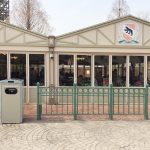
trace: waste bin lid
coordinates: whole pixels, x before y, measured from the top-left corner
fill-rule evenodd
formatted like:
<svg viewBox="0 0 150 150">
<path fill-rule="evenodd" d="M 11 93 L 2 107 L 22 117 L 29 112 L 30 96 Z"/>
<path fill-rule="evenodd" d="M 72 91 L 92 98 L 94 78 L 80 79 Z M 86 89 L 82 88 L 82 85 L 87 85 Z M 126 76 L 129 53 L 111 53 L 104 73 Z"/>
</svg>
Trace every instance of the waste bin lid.
<svg viewBox="0 0 150 150">
<path fill-rule="evenodd" d="M 2 80 L 1 79 L 0 84 L 3 83 L 8 83 L 19 84 L 23 84 L 25 82 L 23 80 L 19 79 L 5 79 L 7 80 Z"/>
</svg>

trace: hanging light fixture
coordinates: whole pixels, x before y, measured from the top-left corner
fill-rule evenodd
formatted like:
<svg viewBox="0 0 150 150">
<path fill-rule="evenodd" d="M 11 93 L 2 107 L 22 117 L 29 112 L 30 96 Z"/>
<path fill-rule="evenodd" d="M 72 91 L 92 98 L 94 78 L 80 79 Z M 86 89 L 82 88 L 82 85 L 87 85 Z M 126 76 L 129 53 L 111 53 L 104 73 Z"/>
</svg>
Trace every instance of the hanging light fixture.
<svg viewBox="0 0 150 150">
<path fill-rule="evenodd" d="M 10 58 L 15 60 L 19 58 L 16 56 L 13 56 Z"/>
<path fill-rule="evenodd" d="M 90 69 L 86 70 L 86 74 L 89 75 L 90 75 L 90 70 L 88 70 Z"/>
</svg>

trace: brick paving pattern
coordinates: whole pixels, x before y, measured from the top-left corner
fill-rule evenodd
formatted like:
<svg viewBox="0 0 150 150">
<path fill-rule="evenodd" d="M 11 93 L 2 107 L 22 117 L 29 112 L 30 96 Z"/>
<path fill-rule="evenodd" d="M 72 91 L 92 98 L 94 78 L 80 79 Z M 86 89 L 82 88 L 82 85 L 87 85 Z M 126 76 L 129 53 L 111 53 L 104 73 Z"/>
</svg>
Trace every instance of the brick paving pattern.
<svg viewBox="0 0 150 150">
<path fill-rule="evenodd" d="M 72 115 L 64 116 L 43 116 L 41 121 L 36 121 L 36 105 L 25 105 L 24 114 L 24 122 L 21 124 L 0 124 L 0 150 L 150 150 L 150 121 L 144 121 L 142 116 L 114 116 L 114 121 L 108 121 L 108 115 L 101 115 L 103 116 L 97 115 L 95 116 L 91 115 L 87 116 L 83 116 L 79 115 L 78 117 L 78 121 L 74 121 Z"/>
<path fill-rule="evenodd" d="M 56 111 L 55 105 L 48 105 L 47 108 L 47 114 L 49 115 L 42 115 L 42 120 L 48 120 L 46 121 L 52 120 L 50 121 L 57 120 L 73 120 L 72 109 L 73 109 L 72 106 L 69 106 L 68 109 L 63 106 L 63 114 L 67 114 L 68 113 L 70 115 L 50 115 L 52 111 L 53 114 L 61 114 L 62 112 L 62 107 Z M 93 107 L 89 107 L 89 111 L 87 111 L 87 109 L 85 105 L 84 107 L 84 111 L 85 115 L 78 115 L 78 117 L 77 115 L 78 120 L 92 120 L 96 121 L 101 120 L 109 120 L 109 116 L 107 115 L 103 115 L 103 108 L 100 107 L 100 111 L 101 115 L 92 115 L 92 113 L 98 114 L 98 110 L 96 106 L 95 106 L 93 110 Z M 139 107 L 135 105 L 135 112 L 130 108 L 130 112 L 131 114 L 135 113 L 136 115 L 127 115 L 129 110 L 127 106 L 125 106 L 124 111 L 126 115 L 113 115 L 113 119 L 116 120 L 144 120 L 144 115 L 138 115 L 137 116 L 138 112 L 139 109 L 142 114 L 143 112 L 143 107 Z M 36 105 L 34 104 L 32 105 L 25 105 L 24 108 L 24 117 L 25 121 L 31 121 L 36 120 Z M 114 113 L 123 113 L 123 107 L 120 107 L 118 111 L 118 106 L 114 107 Z M 108 108 L 106 105 L 104 108 L 104 113 L 107 114 L 108 114 Z M 42 113 L 45 114 L 46 114 L 46 109 L 44 105 L 43 104 Z M 79 107 L 78 112 L 81 114 L 82 114 L 82 110 L 81 107 Z M 150 116 L 150 110 L 149 112 L 149 118 Z M 89 112 L 90 115 L 86 115 Z M 150 109 L 150 104 L 149 106 L 149 111 Z"/>
<path fill-rule="evenodd" d="M 6 124 L 0 125 L 0 150 L 150 150 L 150 121 L 70 121 L 62 122 L 64 121 L 54 122 L 56 121 L 49 122 L 45 122 L 39 121 L 41 122 L 37 122 L 18 124 Z"/>
</svg>

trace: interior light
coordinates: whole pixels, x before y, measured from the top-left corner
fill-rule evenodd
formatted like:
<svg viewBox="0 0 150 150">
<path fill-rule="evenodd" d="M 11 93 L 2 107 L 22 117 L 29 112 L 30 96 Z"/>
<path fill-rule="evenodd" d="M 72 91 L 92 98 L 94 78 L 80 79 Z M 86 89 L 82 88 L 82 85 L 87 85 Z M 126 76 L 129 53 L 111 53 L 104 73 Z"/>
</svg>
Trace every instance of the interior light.
<svg viewBox="0 0 150 150">
<path fill-rule="evenodd" d="M 89 75 L 90 75 L 90 70 L 86 70 L 86 74 Z"/>
<path fill-rule="evenodd" d="M 10 58 L 15 60 L 19 58 L 16 56 L 13 56 Z"/>
</svg>

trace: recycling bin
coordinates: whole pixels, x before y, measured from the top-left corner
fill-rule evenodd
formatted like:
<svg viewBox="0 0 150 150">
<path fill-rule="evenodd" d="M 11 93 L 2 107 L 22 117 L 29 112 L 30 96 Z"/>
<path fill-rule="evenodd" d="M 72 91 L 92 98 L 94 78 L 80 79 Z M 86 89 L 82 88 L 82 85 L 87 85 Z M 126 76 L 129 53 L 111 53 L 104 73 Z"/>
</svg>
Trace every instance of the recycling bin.
<svg viewBox="0 0 150 150">
<path fill-rule="evenodd" d="M 4 80 L 0 81 L 0 107 L 1 119 L 1 123 L 21 123 L 23 120 L 23 109 L 24 91 L 24 87 L 23 89 L 24 84 L 23 80 L 16 80 L 10 79 L 8 80 Z"/>
</svg>

